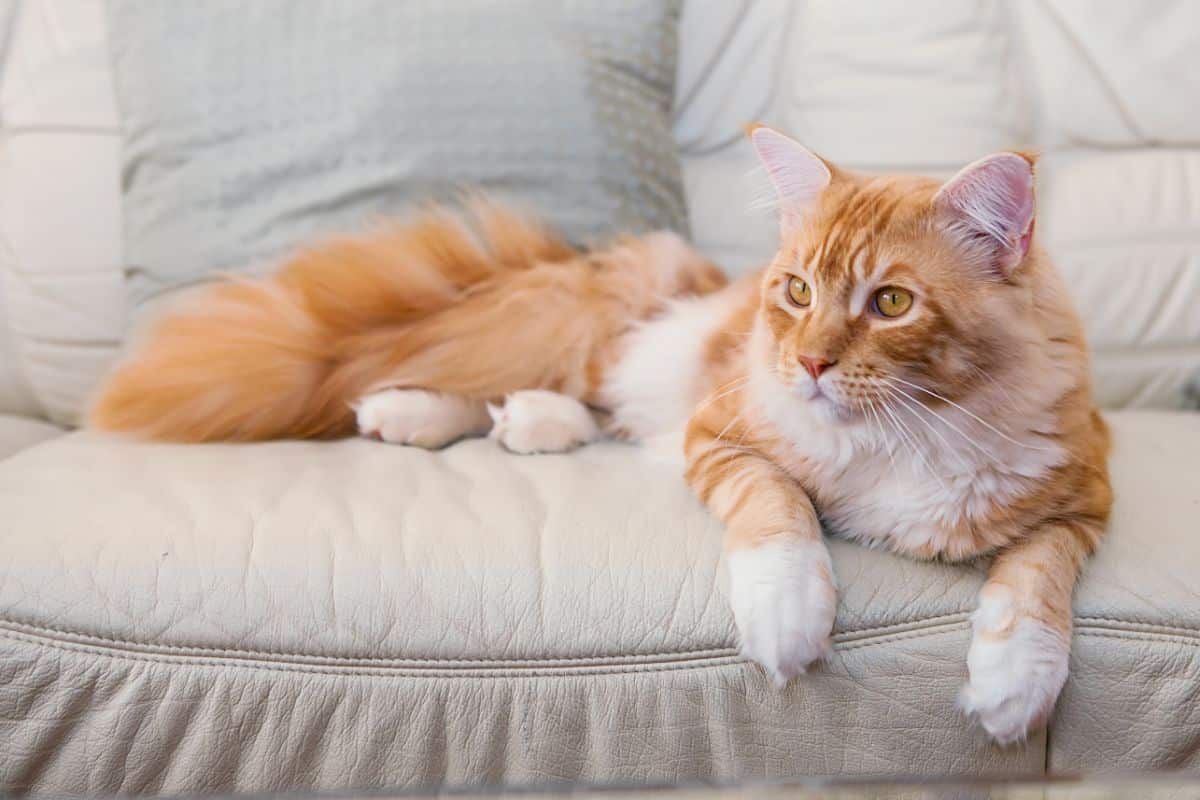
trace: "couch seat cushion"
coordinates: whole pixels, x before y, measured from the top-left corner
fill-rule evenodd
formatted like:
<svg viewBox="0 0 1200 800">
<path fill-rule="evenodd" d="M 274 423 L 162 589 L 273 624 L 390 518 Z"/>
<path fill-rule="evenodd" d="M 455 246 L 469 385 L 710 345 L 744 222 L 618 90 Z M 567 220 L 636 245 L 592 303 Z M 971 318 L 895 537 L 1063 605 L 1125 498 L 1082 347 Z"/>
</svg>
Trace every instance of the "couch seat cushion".
<svg viewBox="0 0 1200 800">
<path fill-rule="evenodd" d="M 7 523 L 0 533 L 0 611 L 6 620 L 132 642 L 346 658 L 461 660 L 657 658 L 686 654 L 733 654 L 733 630 L 719 578 L 720 526 L 688 492 L 674 463 L 630 445 L 601 444 L 568 455 L 524 457 L 507 454 L 488 441 L 465 441 L 436 454 L 364 441 L 188 446 L 145 444 L 80 431 L 0 464 L 0 491 Z M 1200 569 L 1200 538 L 1193 535 L 1200 502 L 1200 415 L 1122 412 L 1111 416 L 1116 443 L 1112 462 L 1117 498 L 1113 528 L 1075 599 L 1081 617 L 1200 628 L 1200 600 L 1191 577 Z M 919 563 L 835 540 L 833 550 L 842 597 L 836 631 L 842 637 L 960 615 L 970 611 L 983 573 L 976 567 Z"/>
<path fill-rule="evenodd" d="M 513 457 L 486 441 L 465 441 L 436 454 L 362 441 L 221 446 L 149 445 L 75 432 L 0 462 L 0 740 L 0 773 L 18 777 L 3 788 L 77 793 L 239 791 L 435 783 L 738 779 L 820 774 L 990 772 L 1042 769 L 1048 740 L 1039 732 L 1025 747 L 998 749 L 957 713 L 953 700 L 964 678 L 970 614 L 983 568 L 913 562 L 842 542 L 831 545 L 842 596 L 832 658 L 781 692 L 737 655 L 719 567 L 721 529 L 688 493 L 676 465 L 633 446 L 606 443 L 563 456 Z M 1103 748 L 1087 737 L 1099 725 L 1081 700 L 1102 696 L 1105 725 L 1119 729 L 1144 716 L 1162 677 L 1187 667 L 1200 627 L 1200 601 L 1194 589 L 1200 558 L 1194 523 L 1200 506 L 1200 416 L 1126 413 L 1112 414 L 1117 505 L 1109 540 L 1090 566 L 1077 596 L 1076 657 L 1063 708 L 1062 764 L 1082 769 L 1106 766 L 1123 743 L 1117 730 Z M 1168 705 L 1154 710 L 1170 740 L 1125 761 L 1139 767 L 1187 763 L 1200 740 L 1199 716 Z M 1161 634 L 1156 667 L 1135 684 L 1116 684 L 1105 669 L 1139 657 L 1129 643 Z M 95 741 L 119 736 L 142 754 L 135 764 L 80 766 Z M 378 758 L 344 759 L 348 740 L 379 749 Z"/>
<path fill-rule="evenodd" d="M 566 456 L 521 457 L 505 453 L 489 441 L 466 441 L 436 453 L 357 440 L 328 443 L 287 442 L 236 446 L 148 445 L 81 431 L 0 466 L 0 491 L 9 523 L 0 534 L 0 613 L 11 622 L 157 646 L 222 649 L 314 658 L 409 660 L 414 664 L 596 659 L 600 662 L 734 656 L 733 626 L 719 581 L 720 526 L 690 494 L 676 464 L 629 445 L 603 443 Z M 845 600 L 837 628 L 843 637 L 961 615 L 970 609 L 980 576 L 977 570 L 918 563 L 836 541 L 839 576 Z"/>
</svg>

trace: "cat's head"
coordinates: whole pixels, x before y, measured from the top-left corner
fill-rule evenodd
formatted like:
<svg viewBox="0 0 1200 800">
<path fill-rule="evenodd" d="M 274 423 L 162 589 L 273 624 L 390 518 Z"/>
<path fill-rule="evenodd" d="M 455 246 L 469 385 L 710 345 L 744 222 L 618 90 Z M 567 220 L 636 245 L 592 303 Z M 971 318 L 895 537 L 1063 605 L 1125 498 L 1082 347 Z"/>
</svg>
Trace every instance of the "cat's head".
<svg viewBox="0 0 1200 800">
<path fill-rule="evenodd" d="M 781 220 L 781 246 L 763 279 L 760 318 L 766 367 L 799 396 L 839 418 L 858 418 L 877 405 L 895 405 L 903 395 L 919 399 L 963 397 L 1018 357 L 1031 332 L 1032 296 L 1022 275 L 1034 227 L 1033 159 L 1019 153 L 998 153 L 971 164 L 944 184 L 925 178 L 865 176 L 840 170 L 773 129 L 757 126 L 749 134 L 775 188 Z"/>
</svg>

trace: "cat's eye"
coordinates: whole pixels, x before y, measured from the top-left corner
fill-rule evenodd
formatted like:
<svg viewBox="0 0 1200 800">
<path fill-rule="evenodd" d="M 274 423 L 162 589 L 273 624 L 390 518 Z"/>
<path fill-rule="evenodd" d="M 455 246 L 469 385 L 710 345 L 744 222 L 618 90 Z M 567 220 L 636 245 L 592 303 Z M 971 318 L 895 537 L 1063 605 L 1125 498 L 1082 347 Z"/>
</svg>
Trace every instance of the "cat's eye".
<svg viewBox="0 0 1200 800">
<path fill-rule="evenodd" d="M 873 302 L 874 310 L 882 316 L 892 318 L 898 317 L 908 311 L 913 302 L 913 295 L 906 290 L 896 287 L 884 287 L 876 292 Z"/>
<path fill-rule="evenodd" d="M 794 305 L 800 307 L 806 307 L 810 305 L 812 301 L 812 292 L 807 282 L 795 276 L 789 278 L 787 285 L 787 296 L 789 301 Z"/>
</svg>

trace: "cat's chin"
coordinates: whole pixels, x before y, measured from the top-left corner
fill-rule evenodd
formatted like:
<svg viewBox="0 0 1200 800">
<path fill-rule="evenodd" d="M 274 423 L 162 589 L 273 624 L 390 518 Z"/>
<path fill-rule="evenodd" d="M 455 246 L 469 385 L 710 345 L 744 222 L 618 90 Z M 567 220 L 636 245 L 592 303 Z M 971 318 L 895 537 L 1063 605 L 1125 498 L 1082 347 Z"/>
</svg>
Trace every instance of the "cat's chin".
<svg viewBox="0 0 1200 800">
<path fill-rule="evenodd" d="M 791 389 L 813 416 L 820 422 L 827 424 L 846 424 L 860 417 L 860 413 L 838 397 L 839 392 L 835 386 L 823 385 L 817 382 L 805 379 L 796 382 Z"/>
<path fill-rule="evenodd" d="M 818 390 L 800 399 L 813 416 L 823 423 L 843 425 L 851 423 L 861 418 L 861 413 Z"/>
</svg>

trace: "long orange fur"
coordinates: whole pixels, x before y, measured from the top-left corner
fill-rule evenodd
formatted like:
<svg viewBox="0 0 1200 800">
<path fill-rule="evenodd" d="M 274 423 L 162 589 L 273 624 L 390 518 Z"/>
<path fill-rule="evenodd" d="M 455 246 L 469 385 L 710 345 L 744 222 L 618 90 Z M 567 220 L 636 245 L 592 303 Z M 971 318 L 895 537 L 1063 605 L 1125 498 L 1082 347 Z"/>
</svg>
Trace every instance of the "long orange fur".
<svg viewBox="0 0 1200 800">
<path fill-rule="evenodd" d="M 670 233 L 623 239 L 605 250 L 581 254 L 538 223 L 482 198 L 473 198 L 461 214 L 441 207 L 365 236 L 339 239 L 302 253 L 263 279 L 230 278 L 204 290 L 157 321 L 101 390 L 89 414 L 93 428 L 176 442 L 237 441 L 345 436 L 354 432 L 353 404 L 365 394 L 386 387 L 421 387 L 490 401 L 518 389 L 543 388 L 593 400 L 616 338 L 634 321 L 653 315 L 672 296 L 707 293 L 725 283 L 721 273 Z"/>
</svg>

